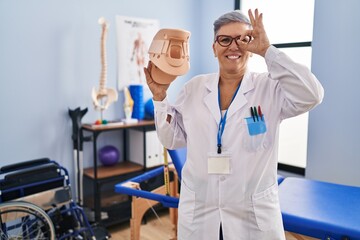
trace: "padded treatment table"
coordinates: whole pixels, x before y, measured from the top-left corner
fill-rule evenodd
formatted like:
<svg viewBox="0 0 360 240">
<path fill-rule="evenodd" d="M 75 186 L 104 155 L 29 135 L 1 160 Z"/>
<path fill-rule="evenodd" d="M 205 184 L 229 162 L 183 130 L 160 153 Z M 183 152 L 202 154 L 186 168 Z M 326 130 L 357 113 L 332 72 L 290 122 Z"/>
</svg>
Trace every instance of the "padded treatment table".
<svg viewBox="0 0 360 240">
<path fill-rule="evenodd" d="M 347 240 L 360 239 L 360 187 L 355 187 L 330 183 L 300 178 L 286 177 L 279 186 L 279 196 L 285 231 L 292 232 L 316 238 L 328 240 Z"/>
</svg>

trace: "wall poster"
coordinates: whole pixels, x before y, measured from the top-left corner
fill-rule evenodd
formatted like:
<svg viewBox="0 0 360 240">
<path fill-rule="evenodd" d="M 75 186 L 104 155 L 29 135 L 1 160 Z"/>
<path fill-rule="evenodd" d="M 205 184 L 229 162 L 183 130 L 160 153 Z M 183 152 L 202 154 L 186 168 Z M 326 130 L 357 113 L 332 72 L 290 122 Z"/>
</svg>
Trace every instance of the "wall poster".
<svg viewBox="0 0 360 240">
<path fill-rule="evenodd" d="M 159 21 L 155 19 L 148 19 L 120 16 L 116 16 L 117 47 L 118 55 L 118 90 L 121 91 L 126 86 L 137 84 L 147 86 L 145 76 L 142 69 L 147 65 L 149 59 L 148 54 L 148 48 L 149 48 L 153 38 L 159 29 Z"/>
</svg>

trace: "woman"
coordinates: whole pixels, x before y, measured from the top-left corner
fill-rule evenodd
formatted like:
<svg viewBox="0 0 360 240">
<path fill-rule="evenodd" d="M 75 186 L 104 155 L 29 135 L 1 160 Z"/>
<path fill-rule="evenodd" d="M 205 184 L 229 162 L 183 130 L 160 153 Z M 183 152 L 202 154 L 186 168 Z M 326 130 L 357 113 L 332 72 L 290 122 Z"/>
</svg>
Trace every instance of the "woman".
<svg viewBox="0 0 360 240">
<path fill-rule="evenodd" d="M 195 77 L 186 83 L 179 95 L 175 105 L 170 105 L 165 97 L 169 85 L 156 84 L 149 74 L 153 66 L 150 62 L 145 71 L 148 85 L 153 95 L 156 127 L 160 141 L 168 149 L 187 147 L 187 159 L 182 171 L 182 181 L 180 195 L 178 227 L 178 240 L 212 240 L 219 239 L 219 233 L 226 240 L 273 240 L 285 239 L 278 197 L 277 174 L 277 154 L 279 125 L 283 119 L 292 117 L 308 111 L 320 103 L 323 97 L 323 88 L 314 75 L 304 66 L 296 63 L 269 43 L 262 21 L 263 17 L 256 8 L 254 13 L 249 9 L 249 19 L 238 10 L 220 16 L 214 23 L 214 35 L 213 52 L 219 63 L 219 72 Z M 253 53 L 264 57 L 268 68 L 268 73 L 255 73 L 247 71 L 247 62 Z"/>
</svg>

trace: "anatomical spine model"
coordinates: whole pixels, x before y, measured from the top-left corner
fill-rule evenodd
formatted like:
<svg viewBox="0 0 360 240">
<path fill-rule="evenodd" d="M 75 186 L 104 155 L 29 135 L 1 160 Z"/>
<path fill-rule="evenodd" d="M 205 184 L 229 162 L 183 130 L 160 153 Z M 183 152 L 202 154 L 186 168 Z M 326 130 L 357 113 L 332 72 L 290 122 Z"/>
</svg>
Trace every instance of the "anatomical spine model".
<svg viewBox="0 0 360 240">
<path fill-rule="evenodd" d="M 104 19 L 106 18 L 101 17 L 98 21 L 101 26 L 102 26 L 101 43 L 101 67 L 102 65 L 101 71 L 100 82 L 98 92 L 94 87 L 92 91 L 92 98 L 95 109 L 98 110 L 102 111 L 107 109 L 111 103 L 115 102 L 118 98 L 118 94 L 116 90 L 111 88 L 106 88 L 107 71 L 106 52 L 106 41 L 109 23 Z"/>
</svg>

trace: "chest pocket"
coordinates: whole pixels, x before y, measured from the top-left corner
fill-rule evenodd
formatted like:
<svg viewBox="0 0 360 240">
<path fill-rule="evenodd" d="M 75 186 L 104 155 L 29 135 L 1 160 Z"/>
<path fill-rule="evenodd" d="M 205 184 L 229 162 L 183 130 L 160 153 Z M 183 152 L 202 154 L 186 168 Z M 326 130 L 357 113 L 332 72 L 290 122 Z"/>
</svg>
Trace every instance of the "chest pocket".
<svg viewBox="0 0 360 240">
<path fill-rule="evenodd" d="M 250 152 L 254 152 L 264 150 L 269 148 L 270 144 L 270 140 L 269 136 L 270 134 L 268 133 L 265 118 L 263 115 L 262 117 L 254 120 L 252 117 L 249 117 L 244 119 L 243 118 L 241 123 L 243 131 L 241 132 L 243 133 L 242 140 L 242 144 L 243 148 Z"/>
</svg>

